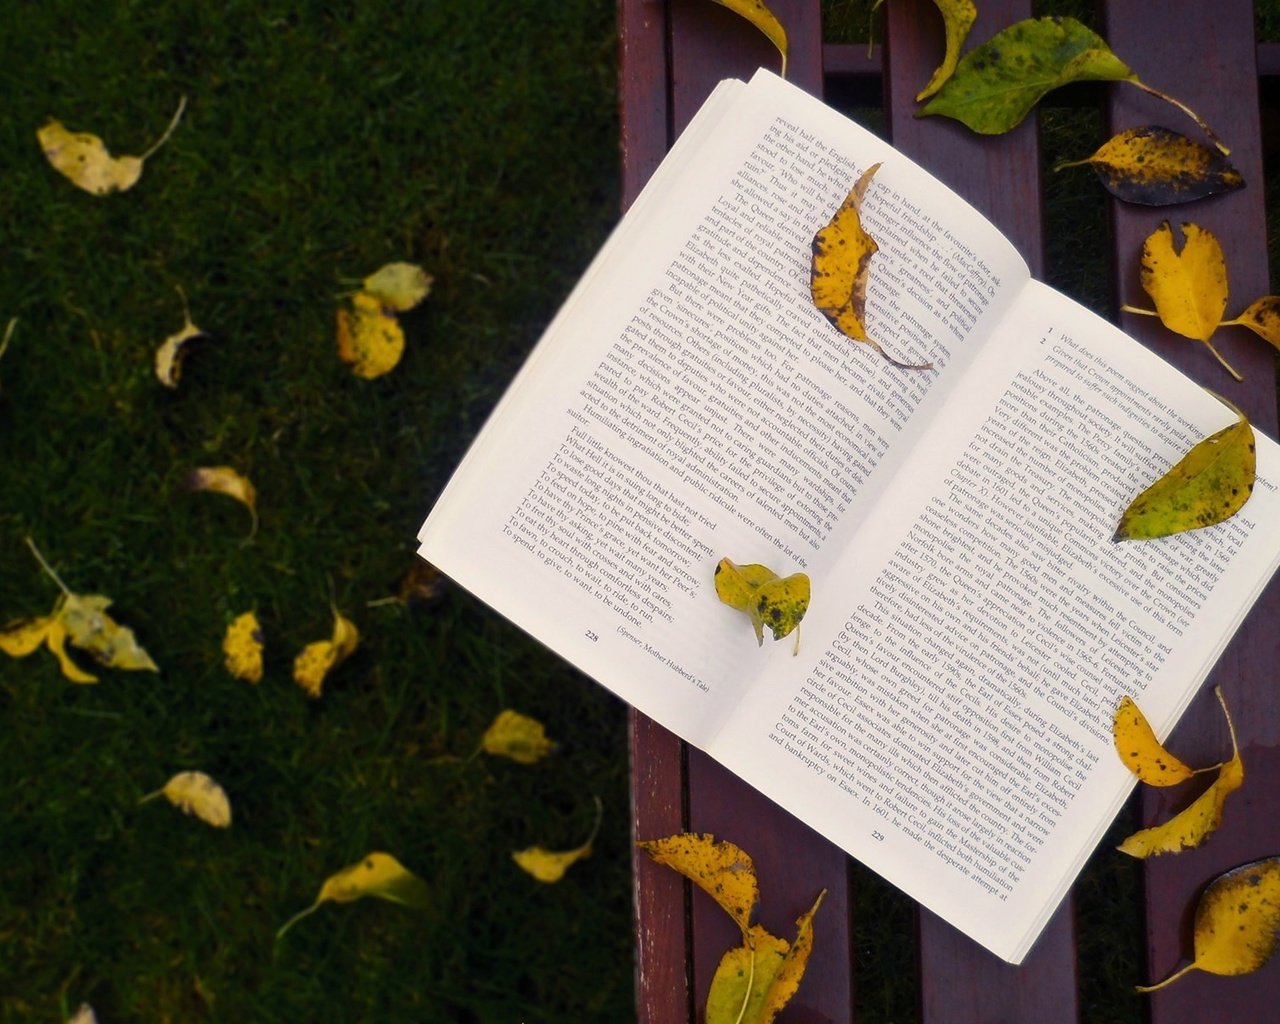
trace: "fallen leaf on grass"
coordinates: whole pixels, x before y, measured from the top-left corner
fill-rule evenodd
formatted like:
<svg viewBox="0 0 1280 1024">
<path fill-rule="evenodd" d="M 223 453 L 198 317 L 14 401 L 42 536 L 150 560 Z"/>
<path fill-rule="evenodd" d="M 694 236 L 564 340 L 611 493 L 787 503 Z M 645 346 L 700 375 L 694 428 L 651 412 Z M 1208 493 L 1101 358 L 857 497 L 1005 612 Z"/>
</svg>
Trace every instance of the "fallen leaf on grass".
<svg viewBox="0 0 1280 1024">
<path fill-rule="evenodd" d="M 87 1003 L 82 1003 L 72 1017 L 68 1018 L 65 1024 L 97 1024 L 97 1017 L 91 1005 Z"/>
<path fill-rule="evenodd" d="M 255 613 L 251 611 L 239 615 L 228 627 L 223 640 L 222 648 L 227 671 L 236 678 L 256 684 L 261 680 L 263 673 L 263 634 Z"/>
<path fill-rule="evenodd" d="M 1113 720 L 1113 741 L 1123 763 L 1141 782 L 1158 787 L 1171 786 L 1193 777 L 1198 772 L 1168 752 L 1156 737 L 1146 717 L 1132 698 L 1126 695 L 1119 702 Z M 1214 770 L 1210 768 L 1199 771 Z"/>
<path fill-rule="evenodd" d="M 513 852 L 512 857 L 516 864 L 538 881 L 548 884 L 558 882 L 572 864 L 589 857 L 602 820 L 602 804 L 598 797 L 594 799 L 597 813 L 595 823 L 586 841 L 578 847 L 565 851 L 552 851 L 536 846 Z"/>
<path fill-rule="evenodd" d="M 14 317 L 9 320 L 6 326 L 4 334 L 0 341 L 0 357 L 2 359 L 9 345 L 18 323 L 18 318 Z"/>
<path fill-rule="evenodd" d="M 370 896 L 418 909 L 426 908 L 430 899 L 430 892 L 425 882 L 408 870 L 392 855 L 381 852 L 371 852 L 358 862 L 343 869 L 331 876 L 324 882 L 314 903 L 288 920 L 276 933 L 277 942 L 299 920 L 312 913 L 327 901 L 347 903 Z"/>
<path fill-rule="evenodd" d="M 1188 849 L 1198 846 L 1220 825 L 1226 798 L 1243 784 L 1244 772 L 1233 723 L 1220 687 L 1214 689 L 1227 721 L 1233 752 L 1231 760 L 1222 765 L 1217 779 L 1201 796 L 1183 811 L 1162 824 L 1141 830 L 1127 838 L 1118 848 L 1122 852 L 1140 858 Z"/>
<path fill-rule="evenodd" d="M 380 299 L 365 292 L 360 292 L 352 297 L 352 309 L 339 308 L 337 312 L 337 346 L 340 359 L 351 365 L 353 374 L 364 379 L 374 379 L 387 373 L 397 365 L 403 353 L 405 342 L 404 333 L 396 317 L 389 313 Z"/>
<path fill-rule="evenodd" d="M 318 641 L 308 644 L 295 658 L 293 669 L 293 679 L 312 698 L 320 698 L 324 680 L 329 672 L 358 648 L 359 634 L 354 624 L 334 609 L 334 625 L 331 637 L 327 640 Z"/>
<path fill-rule="evenodd" d="M 185 477 L 183 482 L 186 489 L 193 491 L 216 493 L 230 497 L 244 505 L 251 513 L 251 528 L 248 539 L 252 539 L 256 534 L 258 526 L 258 516 L 256 510 L 256 490 L 250 480 L 240 474 L 230 466 L 217 466 L 215 467 L 201 467 L 191 470 Z"/>
<path fill-rule="evenodd" d="M 876 241 L 861 228 L 860 207 L 874 175 L 881 165 L 877 163 L 867 168 L 855 183 L 828 223 L 817 232 L 812 241 L 811 277 L 810 284 L 812 298 L 816 307 L 838 331 L 852 340 L 869 345 L 888 361 L 899 367 L 915 369 L 929 369 L 931 364 L 909 364 L 901 362 L 888 355 L 879 343 L 869 337 L 865 327 L 865 306 L 870 259 L 879 250 Z"/>
<path fill-rule="evenodd" d="M 1249 973 L 1261 967 L 1273 955 L 1280 926 L 1280 857 L 1269 857 L 1230 870 L 1212 881 L 1201 896 L 1196 909 L 1194 925 L 1194 961 L 1156 985 L 1136 987 L 1137 991 L 1147 993 L 1163 988 L 1193 970 L 1200 970 L 1219 975 L 1234 976 Z"/>
<path fill-rule="evenodd" d="M 763 0 L 713 0 L 717 3 L 740 15 L 766 36 L 769 41 L 778 49 L 781 57 L 780 77 L 786 78 L 788 54 L 788 43 L 786 33 L 780 22 Z"/>
<path fill-rule="evenodd" d="M 737 923 L 745 938 L 748 934 L 750 919 L 759 900 L 759 887 L 752 859 L 743 849 L 728 841 L 716 841 L 712 834 L 682 833 L 658 840 L 642 841 L 636 844 L 658 863 L 672 868 L 706 891 Z"/>
<path fill-rule="evenodd" d="M 1188 202 L 1214 194 L 1229 192 L 1244 187 L 1244 179 L 1223 154 L 1181 134 L 1159 126 L 1144 126 L 1125 130 L 1114 136 L 1089 157 L 1082 160 L 1061 162 L 1055 166 L 1055 171 L 1086 164 L 1091 164 L 1104 188 L 1122 201 L 1144 205 L 1169 205 Z"/>
<path fill-rule="evenodd" d="M 232 815 L 229 801 L 224 790 L 212 777 L 201 771 L 184 771 L 173 776 L 162 789 L 144 796 L 138 803 L 145 803 L 162 796 L 185 813 L 196 817 L 214 827 L 230 827 Z"/>
<path fill-rule="evenodd" d="M 420 303 L 429 293 L 434 279 L 418 265 L 405 262 L 394 262 L 385 265 L 363 280 L 363 291 L 379 301 L 382 305 L 398 312 L 408 311 Z"/>
<path fill-rule="evenodd" d="M 100 137 L 89 133 L 75 133 L 68 131 L 57 119 L 52 119 L 37 131 L 38 139 L 46 157 L 53 167 L 80 188 L 98 196 L 131 188 L 140 178 L 145 161 L 164 145 L 178 124 L 185 108 L 187 98 L 183 95 L 169 125 L 161 137 L 140 156 L 112 157 Z"/>
<path fill-rule="evenodd" d="M 192 322 L 185 295 L 180 287 L 177 289 L 182 300 L 184 323 L 178 332 L 166 338 L 156 351 L 154 359 L 156 376 L 166 387 L 177 388 L 183 362 L 186 352 L 186 344 L 193 339 L 207 337 L 206 333 Z"/>
<path fill-rule="evenodd" d="M 775 640 L 785 637 L 798 627 L 806 612 L 810 599 L 810 580 L 806 574 L 800 572 L 782 579 L 765 566 L 757 564 L 738 565 L 723 557 L 715 570 L 715 585 L 718 597 L 724 603 L 748 615 L 759 644 L 763 645 L 763 625 L 769 625 Z M 798 653 L 799 640 L 798 634 L 795 647 Z"/>
<path fill-rule="evenodd" d="M 951 78 L 921 111 L 922 115 L 939 114 L 957 119 L 979 134 L 1000 134 L 1017 126 L 1047 92 L 1072 82 L 1094 80 L 1127 82 L 1175 106 L 1193 119 L 1223 153 L 1229 152 L 1201 117 L 1179 101 L 1141 81 L 1124 62 L 1111 51 L 1105 40 L 1075 19 L 1067 17 L 1029 18 L 1011 25 L 963 56 Z"/>
<path fill-rule="evenodd" d="M 1239 410 L 1237 422 L 1199 442 L 1173 467 L 1134 499 L 1123 514 L 1112 541 L 1153 539 L 1217 524 L 1231 517 L 1244 505 L 1254 489 L 1256 474 L 1256 446 L 1253 428 Z"/>
<path fill-rule="evenodd" d="M 534 764 L 556 749 L 557 744 L 547 738 L 544 727 L 539 721 L 509 708 L 499 713 L 483 735 L 481 742 L 481 750 L 492 755 L 505 757 L 523 764 Z"/>
</svg>

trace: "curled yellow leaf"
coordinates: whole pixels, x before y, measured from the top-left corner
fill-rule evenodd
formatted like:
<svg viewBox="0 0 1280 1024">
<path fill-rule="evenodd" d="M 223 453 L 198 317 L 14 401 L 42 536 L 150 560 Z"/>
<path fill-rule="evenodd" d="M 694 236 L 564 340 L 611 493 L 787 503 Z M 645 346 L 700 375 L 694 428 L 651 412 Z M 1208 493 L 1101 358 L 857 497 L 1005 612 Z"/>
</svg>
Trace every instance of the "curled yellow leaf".
<svg viewBox="0 0 1280 1024">
<path fill-rule="evenodd" d="M 1244 772 L 1233 723 L 1220 688 L 1216 688 L 1215 692 L 1226 716 L 1233 752 L 1232 758 L 1222 766 L 1218 777 L 1206 791 L 1182 812 L 1162 824 L 1141 830 L 1127 838 L 1118 848 L 1122 852 L 1140 858 L 1188 849 L 1198 846 L 1220 825 L 1226 798 L 1243 784 Z"/>
<path fill-rule="evenodd" d="M 762 33 L 779 51 L 781 58 L 780 76 L 786 78 L 788 55 L 788 42 L 785 30 L 771 9 L 761 0 L 716 0 L 714 1 L 743 17 Z"/>
<path fill-rule="evenodd" d="M 805 573 L 797 573 L 782 579 L 762 564 L 737 565 L 726 557 L 717 564 L 714 578 L 717 594 L 722 602 L 748 615 L 759 645 L 763 645 L 763 626 L 768 625 L 776 641 L 788 635 L 798 627 L 806 612 L 810 601 L 810 579 Z"/>
<path fill-rule="evenodd" d="M 481 750 L 492 755 L 505 757 L 523 764 L 534 764 L 555 750 L 557 745 L 546 736 L 544 726 L 537 720 L 510 709 L 505 709 L 497 715 L 484 734 L 481 741 Z"/>
<path fill-rule="evenodd" d="M 293 668 L 293 679 L 312 698 L 320 698 L 324 680 L 331 669 L 355 651 L 360 636 L 354 624 L 335 610 L 333 632 L 329 639 L 310 643 L 296 656 Z"/>
<path fill-rule="evenodd" d="M 250 539 L 256 534 L 258 526 L 258 517 L 256 509 L 256 490 L 250 480 L 231 467 L 225 466 L 201 467 L 191 470 L 184 479 L 183 483 L 187 490 L 221 494 L 240 502 L 248 509 L 251 515 Z"/>
<path fill-rule="evenodd" d="M 549 884 L 558 882 L 571 865 L 590 856 L 593 844 L 602 820 L 602 802 L 596 797 L 595 802 L 597 813 L 595 823 L 590 834 L 584 843 L 573 849 L 565 851 L 551 851 L 539 846 L 530 847 L 523 850 L 513 852 L 512 857 L 516 864 L 538 881 Z"/>
<path fill-rule="evenodd" d="M 1194 961 L 1156 985 L 1136 987 L 1138 992 L 1151 992 L 1163 988 L 1193 970 L 1228 976 L 1241 975 L 1257 970 L 1273 955 L 1280 926 L 1280 857 L 1271 857 L 1240 866 L 1219 876 L 1206 888 L 1197 905 L 1194 926 Z"/>
<path fill-rule="evenodd" d="M 797 920 L 797 935 L 786 951 L 783 961 L 767 990 L 760 1011 L 759 1024 L 770 1024 L 796 993 L 805 973 L 808 960 L 813 948 L 814 938 L 812 922 L 827 893 L 824 888 L 819 894 L 811 908 Z"/>
<path fill-rule="evenodd" d="M 372 379 L 384 375 L 397 365 L 403 353 L 405 342 L 404 333 L 397 319 L 387 311 L 379 298 L 361 291 L 352 298 L 352 311 L 340 307 L 337 312 L 337 346 L 340 359 L 351 365 L 353 374 L 364 379 Z"/>
<path fill-rule="evenodd" d="M 325 880 L 314 903 L 288 920 L 276 933 L 277 942 L 299 920 L 313 912 L 325 902 L 347 903 L 366 897 L 374 897 L 418 909 L 426 908 L 430 900 L 430 891 L 427 885 L 390 854 L 375 851 L 368 854 L 359 861 L 342 869 Z"/>
<path fill-rule="evenodd" d="M 230 827 L 232 815 L 229 801 L 224 790 L 212 777 L 201 771 L 184 771 L 173 776 L 162 789 L 142 798 L 140 803 L 162 796 L 185 813 L 196 817 L 214 827 Z"/>
<path fill-rule="evenodd" d="M 66 629 L 61 620 L 55 619 L 50 625 L 45 638 L 47 647 L 57 660 L 62 673 L 69 681 L 79 684 L 92 684 L 98 682 L 98 678 L 82 670 L 70 657 L 66 652 L 67 634 Z"/>
<path fill-rule="evenodd" d="M 178 292 L 182 298 L 184 322 L 178 332 L 169 336 L 157 349 L 154 357 L 155 373 L 160 382 L 169 388 L 177 388 L 187 343 L 193 339 L 207 336 L 204 331 L 192 322 L 184 293 L 179 287 Z"/>
<path fill-rule="evenodd" d="M 256 684 L 261 680 L 263 672 L 263 633 L 255 613 L 251 611 L 240 615 L 230 624 L 224 636 L 222 648 L 227 671 L 236 678 Z"/>
<path fill-rule="evenodd" d="M 945 35 L 945 50 L 943 60 L 926 85 L 916 96 L 916 101 L 923 101 L 936 93 L 953 75 L 959 62 L 961 49 L 977 17 L 977 10 L 972 0 L 933 0 L 943 18 Z"/>
<path fill-rule="evenodd" d="M 731 842 L 717 841 L 712 834 L 681 833 L 662 839 L 638 842 L 639 847 L 658 863 L 668 866 L 688 878 L 711 896 L 734 920 L 747 937 L 751 915 L 759 900 L 759 888 L 752 860 L 746 852 Z"/>
<path fill-rule="evenodd" d="M 394 262 L 385 265 L 363 281 L 363 291 L 377 300 L 384 306 L 398 312 L 408 311 L 420 303 L 429 293 L 434 279 L 418 265 L 404 262 Z"/>
<path fill-rule="evenodd" d="M 1134 700 L 1126 695 L 1121 700 L 1115 712 L 1113 723 L 1113 739 L 1121 760 L 1138 779 L 1146 784 L 1160 787 L 1174 785 L 1192 777 L 1196 772 L 1170 753 L 1160 744 L 1146 718 Z"/>
<path fill-rule="evenodd" d="M 187 101 L 184 96 L 163 135 L 141 156 L 112 157 L 101 138 L 90 133 L 72 133 L 54 118 L 37 131 L 39 143 L 49 163 L 78 187 L 95 195 L 104 195 L 129 189 L 139 180 L 145 161 L 167 141 L 181 118 Z"/>
<path fill-rule="evenodd" d="M 64 629 L 69 642 L 88 653 L 101 664 L 107 667 L 131 670 L 159 671 L 158 667 L 137 641 L 131 629 L 116 622 L 105 610 L 112 604 L 111 599 L 101 595 L 78 595 L 67 591 L 55 609 L 55 615 Z"/>
<path fill-rule="evenodd" d="M 50 616 L 21 620 L 7 625 L 0 633 L 0 650 L 12 657 L 24 657 L 32 653 L 45 643 L 47 634 L 52 620 Z"/>
</svg>

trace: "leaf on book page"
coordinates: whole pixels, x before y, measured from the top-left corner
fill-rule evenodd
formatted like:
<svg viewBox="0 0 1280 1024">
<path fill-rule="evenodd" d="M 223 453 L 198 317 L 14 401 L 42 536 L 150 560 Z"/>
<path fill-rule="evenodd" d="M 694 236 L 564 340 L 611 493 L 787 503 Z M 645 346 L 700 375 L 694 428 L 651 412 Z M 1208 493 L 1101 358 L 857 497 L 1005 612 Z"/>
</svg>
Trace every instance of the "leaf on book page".
<svg viewBox="0 0 1280 1024">
<path fill-rule="evenodd" d="M 225 666 L 232 676 L 255 684 L 261 681 L 263 673 L 263 633 L 255 613 L 251 611 L 240 615 L 229 625 L 224 636 L 222 647 Z"/>
<path fill-rule="evenodd" d="M 231 806 L 223 788 L 208 774 L 198 771 L 184 771 L 173 776 L 162 789 L 141 798 L 141 804 L 162 796 L 185 813 L 194 816 L 215 827 L 229 827 L 232 819 Z"/>
<path fill-rule="evenodd" d="M 492 755 L 505 757 L 523 764 L 533 764 L 556 750 L 557 744 L 549 739 L 541 722 L 511 709 L 505 709 L 497 715 L 484 734 L 481 741 L 481 750 Z"/>
<path fill-rule="evenodd" d="M 90 133 L 72 133 L 54 118 L 37 131 L 39 143 L 49 163 L 78 187 L 95 195 L 103 195 L 132 188 L 140 178 L 145 161 L 164 144 L 177 126 L 185 108 L 186 100 L 184 96 L 163 135 L 141 156 L 112 157 L 102 139 Z"/>
<path fill-rule="evenodd" d="M 786 78 L 788 54 L 788 42 L 785 30 L 769 7 L 761 0 L 713 0 L 717 3 L 740 15 L 760 31 L 779 51 L 781 58 L 780 77 Z"/>
<path fill-rule="evenodd" d="M 1228 152 L 1205 122 L 1182 103 L 1142 82 L 1101 37 L 1076 20 L 1065 16 L 1020 20 L 963 56 L 952 76 L 922 110 L 921 115 L 942 115 L 957 119 L 976 132 L 997 135 L 1015 128 L 1047 92 L 1072 82 L 1086 80 L 1120 81 L 1129 83 L 1178 107 L 1204 130 L 1223 153 Z"/>
<path fill-rule="evenodd" d="M 936 93 L 954 73 L 959 62 L 962 47 L 977 17 L 977 9 L 972 0 L 933 0 L 943 18 L 945 33 L 945 50 L 943 60 L 926 85 L 916 96 L 916 101 L 923 101 Z"/>
<path fill-rule="evenodd" d="M 330 671 L 354 652 L 359 642 L 359 632 L 351 621 L 333 609 L 334 625 L 330 639 L 310 643 L 296 656 L 293 667 L 293 679 L 311 698 L 320 698 L 324 681 Z"/>
<path fill-rule="evenodd" d="M 1257 970 L 1273 955 L 1280 929 L 1280 857 L 1270 857 L 1240 866 L 1217 877 L 1206 888 L 1197 905 L 1194 924 L 1194 961 L 1157 984 L 1136 987 L 1139 992 L 1152 992 L 1165 987 L 1194 969 L 1225 976 L 1242 975 Z"/>
<path fill-rule="evenodd" d="M 1117 849 L 1138 858 L 1194 848 L 1199 845 L 1220 825 L 1226 798 L 1243 784 L 1244 772 L 1233 723 L 1220 687 L 1214 689 L 1225 714 L 1231 740 L 1233 753 L 1231 760 L 1222 765 L 1218 777 L 1207 790 L 1182 812 L 1162 824 L 1142 830 L 1130 836 Z"/>
<path fill-rule="evenodd" d="M 190 471 L 183 480 L 186 490 L 221 494 L 240 502 L 249 510 L 251 517 L 250 539 L 257 534 L 258 520 L 256 508 L 256 490 L 250 480 L 229 466 L 215 466 L 211 467 L 199 467 Z"/>
<path fill-rule="evenodd" d="M 370 896 L 422 910 L 430 903 L 430 891 L 425 882 L 406 868 L 392 855 L 381 852 L 371 852 L 358 862 L 343 869 L 326 879 L 314 903 L 288 920 L 276 933 L 277 942 L 299 920 L 312 913 L 327 901 L 346 903 Z"/>
<path fill-rule="evenodd" d="M 1159 742 L 1146 717 L 1132 698 L 1126 695 L 1121 700 L 1116 710 L 1113 722 L 1113 739 L 1121 760 L 1139 780 L 1149 785 L 1160 787 L 1175 785 L 1194 776 L 1197 772 L 1167 751 Z"/>
<path fill-rule="evenodd" d="M 1274 346 L 1280 349 L 1280 296 L 1265 296 L 1253 302 L 1235 319 L 1224 322 L 1218 326 L 1240 325 L 1247 328 Z"/>
<path fill-rule="evenodd" d="M 1240 173 L 1223 154 L 1177 132 L 1158 126 L 1145 126 L 1127 129 L 1112 137 L 1093 154 L 1082 160 L 1060 162 L 1054 170 L 1090 164 L 1105 188 L 1123 202 L 1145 205 L 1173 205 L 1242 188 L 1245 183 Z"/>
<path fill-rule="evenodd" d="M 1237 422 L 1199 442 L 1173 467 L 1132 501 L 1121 517 L 1112 541 L 1153 539 L 1217 524 L 1231 517 L 1245 504 L 1254 487 L 1256 472 L 1255 439 L 1253 429 L 1242 413 Z"/>
<path fill-rule="evenodd" d="M 768 625 L 776 641 L 788 635 L 800 625 L 810 601 L 810 580 L 806 574 L 800 572 L 781 579 L 765 566 L 757 564 L 737 565 L 727 558 L 722 558 L 715 571 L 715 583 L 717 594 L 722 602 L 748 615 L 759 644 L 763 645 L 763 626 Z"/>
<path fill-rule="evenodd" d="M 420 303 L 429 293 L 434 279 L 418 265 L 404 262 L 394 262 L 385 265 L 363 280 L 363 291 L 379 300 L 383 305 L 398 312 L 408 311 Z"/>
<path fill-rule="evenodd" d="M 564 875 L 568 868 L 578 861 L 589 857 L 602 820 L 603 810 L 601 801 L 595 797 L 596 813 L 595 823 L 589 836 L 583 844 L 573 849 L 564 851 L 553 851 L 537 846 L 513 852 L 512 857 L 516 864 L 538 881 L 546 883 L 557 883 Z"/>
<path fill-rule="evenodd" d="M 735 921 L 746 938 L 751 917 L 759 899 L 758 884 L 752 860 L 746 852 L 731 842 L 717 841 L 712 834 L 682 833 L 662 839 L 638 842 L 638 846 L 657 862 L 670 867 L 691 880 L 711 896 Z"/>
<path fill-rule="evenodd" d="M 184 322 L 179 331 L 166 338 L 156 351 L 154 358 L 155 373 L 159 381 L 167 387 L 174 388 L 178 386 L 183 361 L 187 352 L 186 344 L 193 339 L 207 337 L 206 333 L 192 322 L 184 292 L 179 288 L 179 294 L 182 298 Z"/>
<path fill-rule="evenodd" d="M 904 368 L 929 369 L 931 364 L 918 365 L 902 363 L 888 355 L 881 346 L 867 335 L 865 327 L 865 307 L 870 258 L 879 250 L 876 241 L 862 229 L 860 214 L 862 201 L 880 164 L 866 168 L 828 223 L 816 233 L 812 241 L 811 294 L 816 307 L 845 337 L 869 345 L 891 363 Z"/>
</svg>

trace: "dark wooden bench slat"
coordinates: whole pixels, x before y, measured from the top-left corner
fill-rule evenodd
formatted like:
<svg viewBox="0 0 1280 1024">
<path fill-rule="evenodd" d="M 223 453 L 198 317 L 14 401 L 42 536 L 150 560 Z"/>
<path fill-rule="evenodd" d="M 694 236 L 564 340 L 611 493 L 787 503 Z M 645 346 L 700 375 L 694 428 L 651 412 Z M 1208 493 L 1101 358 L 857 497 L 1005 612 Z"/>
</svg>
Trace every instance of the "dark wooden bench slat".
<svg viewBox="0 0 1280 1024">
<path fill-rule="evenodd" d="M 1231 159 L 1246 178 L 1246 189 L 1181 208 L 1148 210 L 1116 203 L 1113 210 L 1120 300 L 1149 309 L 1137 272 L 1142 241 L 1166 217 L 1175 223 L 1190 221 L 1211 229 L 1222 242 L 1229 270 L 1230 298 L 1226 315 L 1233 316 L 1250 301 L 1269 292 L 1263 178 L 1253 5 L 1246 0 L 1225 0 L 1208 6 L 1195 0 L 1173 0 L 1160 6 L 1159 25 L 1153 25 L 1151 5 L 1135 0 L 1110 0 L 1105 32 L 1113 47 L 1146 82 L 1173 94 L 1199 112 L 1233 149 Z M 1200 849 L 1153 859 L 1145 866 L 1149 965 L 1153 978 L 1164 976 L 1191 954 L 1191 916 L 1200 890 L 1217 873 L 1259 857 L 1280 853 L 1280 704 L 1275 697 L 1276 668 L 1280 661 L 1280 588 L 1272 584 L 1216 668 L 1210 681 L 1223 685 L 1239 732 L 1246 771 L 1245 786 L 1228 800 L 1222 828 Z M 1238 403 L 1262 431 L 1276 436 L 1274 351 L 1240 327 L 1221 330 L 1214 340 L 1246 379 L 1242 385 L 1231 380 L 1202 345 L 1170 334 L 1153 318 L 1124 314 L 1123 327 L 1204 384 Z M 1194 1024 L 1210 1020 L 1259 1020 L 1273 1018 L 1280 985 L 1280 962 L 1272 962 L 1254 975 L 1224 980 L 1196 972 L 1151 998 L 1154 1024 Z M 1230 749 L 1221 713 L 1207 685 L 1170 739 L 1171 747 L 1193 763 L 1213 763 Z M 1197 137 L 1196 127 L 1175 109 L 1132 88 L 1116 87 L 1108 93 L 1111 130 L 1156 122 Z M 1149 790 L 1141 801 L 1144 824 L 1166 819 L 1176 808 L 1168 796 Z"/>
</svg>

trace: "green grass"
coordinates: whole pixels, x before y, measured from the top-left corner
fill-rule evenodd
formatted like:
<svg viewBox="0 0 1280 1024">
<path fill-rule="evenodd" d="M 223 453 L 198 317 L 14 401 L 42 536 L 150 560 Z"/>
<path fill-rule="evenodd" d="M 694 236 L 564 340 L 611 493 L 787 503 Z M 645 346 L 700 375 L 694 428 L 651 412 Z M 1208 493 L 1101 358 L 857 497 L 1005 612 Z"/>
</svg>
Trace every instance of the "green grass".
<svg viewBox="0 0 1280 1024">
<path fill-rule="evenodd" d="M 414 560 L 415 530 L 464 448 L 617 214 L 613 5 L 595 0 L 551 4 L 441 0 L 392 5 L 264 2 L 21 5 L 0 37 L 2 253 L 0 320 L 21 319 L 0 367 L 0 621 L 48 612 L 58 593 L 22 543 L 30 535 L 74 590 L 105 593 L 162 668 L 162 674 L 107 672 L 94 688 L 64 682 L 47 653 L 0 664 L 0 1021 L 54 1020 L 86 999 L 104 1021 L 514 1022 L 627 1019 L 632 1001 L 624 714 L 619 704 L 457 591 L 429 610 L 379 604 Z M 334 308 L 349 282 L 396 258 L 421 262 L 436 278 L 434 293 L 404 320 L 409 343 L 402 365 L 379 381 L 358 381 L 334 357 Z M 78 191 L 44 164 L 34 132 L 50 116 L 103 137 L 114 153 L 141 153 L 162 130 L 183 94 L 190 102 L 183 121 L 132 191 L 100 199 Z M 437 899 L 424 914 L 374 900 L 322 908 L 273 948 L 274 929 L 313 899 L 324 877 L 373 849 L 389 850 L 429 883 Z M 534 767 L 483 756 L 463 763 L 491 718 L 506 705 L 541 718 L 561 748 Z M 362 645 L 312 702 L 289 680 L 293 654 L 331 629 L 330 598 L 362 630 Z M 139 797 L 188 767 L 209 771 L 228 789 L 236 819 L 225 833 Z M 606 806 L 597 852 L 554 887 L 533 882 L 509 860 L 514 848 L 576 846 L 591 828 L 596 794 Z M 256 689 L 225 674 L 218 645 L 227 622 L 253 607 L 267 634 L 267 676 Z M 262 527 L 249 545 L 247 511 L 222 496 L 185 493 L 179 483 L 192 466 L 232 464 L 256 483 Z M 181 326 L 180 285 L 208 339 L 194 342 L 178 391 L 163 389 L 151 374 L 153 348 Z"/>
</svg>

